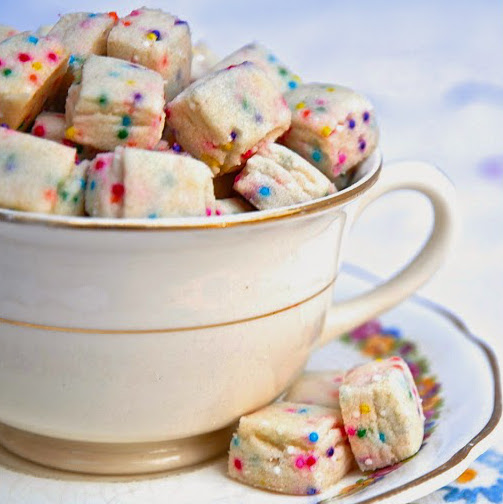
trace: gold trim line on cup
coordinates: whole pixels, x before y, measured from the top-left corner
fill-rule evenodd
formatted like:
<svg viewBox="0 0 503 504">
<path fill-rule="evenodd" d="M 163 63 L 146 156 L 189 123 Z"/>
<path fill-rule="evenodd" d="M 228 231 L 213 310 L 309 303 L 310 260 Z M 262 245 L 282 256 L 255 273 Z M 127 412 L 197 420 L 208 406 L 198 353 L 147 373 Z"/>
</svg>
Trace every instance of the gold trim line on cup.
<svg viewBox="0 0 503 504">
<path fill-rule="evenodd" d="M 377 182 L 382 168 L 382 156 L 377 168 L 367 179 L 363 179 L 347 189 L 326 197 L 282 209 L 240 213 L 240 218 L 229 220 L 226 216 L 198 218 L 196 222 L 183 222 L 188 217 L 180 218 L 150 219 L 135 220 L 121 219 L 110 220 L 106 219 L 94 219 L 87 217 L 59 217 L 43 214 L 33 214 L 26 212 L 9 210 L 0 208 L 0 222 L 16 224 L 27 224 L 47 227 L 94 230 L 165 231 L 176 231 L 199 230 L 219 228 L 219 229 L 251 225 L 303 216 L 324 211 L 355 199 Z"/>
<path fill-rule="evenodd" d="M 316 298 L 332 287 L 335 283 L 336 277 L 334 277 L 328 284 L 318 291 L 310 296 L 300 301 L 282 308 L 267 313 L 235 320 L 204 325 L 157 329 L 103 329 L 81 328 L 71 328 L 45 325 L 9 319 L 0 317 L 0 325 L 3 324 L 34 329 L 56 332 L 62 332 L 88 334 L 153 334 L 194 331 L 229 326 L 258 320 L 276 315 L 291 310 Z"/>
</svg>

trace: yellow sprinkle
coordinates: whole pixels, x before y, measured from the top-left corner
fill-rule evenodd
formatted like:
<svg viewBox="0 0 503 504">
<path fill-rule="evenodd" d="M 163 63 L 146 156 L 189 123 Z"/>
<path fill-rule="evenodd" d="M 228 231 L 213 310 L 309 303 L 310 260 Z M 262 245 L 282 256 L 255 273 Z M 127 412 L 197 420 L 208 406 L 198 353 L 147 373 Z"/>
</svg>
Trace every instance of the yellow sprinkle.
<svg viewBox="0 0 503 504">
<path fill-rule="evenodd" d="M 360 405 L 360 413 L 362 414 L 366 414 L 370 413 L 370 406 L 368 404 L 364 403 L 363 403 L 361 404 Z"/>
<path fill-rule="evenodd" d="M 157 40 L 157 36 L 153 33 L 149 33 L 148 35 L 147 33 L 147 38 L 150 40 L 155 41 Z"/>
<path fill-rule="evenodd" d="M 302 82 L 301 81 L 301 79 L 298 75 L 294 75 L 292 78 L 292 80 L 293 80 L 298 83 Z"/>
<path fill-rule="evenodd" d="M 305 108 L 306 105 L 305 102 L 300 102 L 296 104 L 296 109 L 301 109 Z"/>
<path fill-rule="evenodd" d="M 232 150 L 233 146 L 232 142 L 230 142 L 222 145 L 222 149 L 228 151 Z"/>
<path fill-rule="evenodd" d="M 334 92 L 335 90 L 335 88 L 333 87 L 327 87 L 326 90 L 328 92 Z"/>
<path fill-rule="evenodd" d="M 203 153 L 201 156 L 201 160 L 206 163 L 206 164 L 212 168 L 218 168 L 220 167 L 220 163 L 214 158 L 210 156 L 207 154 Z"/>
<path fill-rule="evenodd" d="M 70 140 L 75 138 L 76 132 L 75 127 L 73 126 L 71 126 L 67 128 L 65 134 L 66 138 L 70 139 Z"/>
<path fill-rule="evenodd" d="M 136 83 L 135 81 L 130 79 L 131 80 L 127 80 L 126 83 L 131 86 L 135 85 Z"/>
<path fill-rule="evenodd" d="M 32 64 L 32 68 L 35 70 L 41 70 L 42 68 L 42 64 L 39 62 L 33 62 Z"/>
<path fill-rule="evenodd" d="M 326 137 L 327 137 L 332 133 L 332 129 L 328 126 L 324 126 L 321 130 L 321 134 Z"/>
</svg>

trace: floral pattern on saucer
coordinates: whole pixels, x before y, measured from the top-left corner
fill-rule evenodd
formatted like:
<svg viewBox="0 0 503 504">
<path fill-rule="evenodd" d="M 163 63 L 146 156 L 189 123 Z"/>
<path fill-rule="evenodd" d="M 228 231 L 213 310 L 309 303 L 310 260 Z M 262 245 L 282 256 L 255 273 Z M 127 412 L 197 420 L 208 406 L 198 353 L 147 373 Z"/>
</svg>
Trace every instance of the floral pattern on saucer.
<svg viewBox="0 0 503 504">
<path fill-rule="evenodd" d="M 377 320 L 372 320 L 353 330 L 341 338 L 343 342 L 354 347 L 365 356 L 373 359 L 386 358 L 395 355 L 399 355 L 407 362 L 416 383 L 422 401 L 425 418 L 425 434 L 423 446 L 431 435 L 438 419 L 443 401 L 440 395 L 441 386 L 435 377 L 429 373 L 429 363 L 419 352 L 416 345 L 403 337 L 400 329 L 396 327 L 385 327 Z M 347 496 L 358 492 L 382 479 L 388 474 L 402 466 L 407 461 L 403 461 L 394 465 L 366 474 L 353 484 L 343 488 L 338 496 Z"/>
</svg>

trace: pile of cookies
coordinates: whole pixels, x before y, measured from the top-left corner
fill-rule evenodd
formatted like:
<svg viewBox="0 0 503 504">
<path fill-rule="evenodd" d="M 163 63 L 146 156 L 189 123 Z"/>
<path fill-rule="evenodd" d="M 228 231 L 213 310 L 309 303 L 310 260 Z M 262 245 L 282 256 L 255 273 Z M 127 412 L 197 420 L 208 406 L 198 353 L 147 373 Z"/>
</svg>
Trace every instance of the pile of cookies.
<svg viewBox="0 0 503 504">
<path fill-rule="evenodd" d="M 356 465 L 363 471 L 378 469 L 395 464 L 415 454 L 421 446 L 424 435 L 424 417 L 420 398 L 408 365 L 399 357 L 392 357 L 386 360 L 372 362 L 357 367 L 347 372 L 333 371 L 306 373 L 289 390 L 284 399 L 240 419 L 239 428 L 231 440 L 228 468 L 230 476 L 250 485 L 288 494 L 311 495 L 323 492 L 338 481 Z"/>
<path fill-rule="evenodd" d="M 42 32 L 21 32 L 0 25 L 0 156 L 0 207 L 57 214 L 115 218 L 149 218 L 215 215 L 276 208 L 327 196 L 342 188 L 354 167 L 369 155 L 376 146 L 379 136 L 373 108 L 368 99 L 345 87 L 328 84 L 305 84 L 266 48 L 256 43 L 244 46 L 220 61 L 204 44 L 192 44 L 188 23 L 164 11 L 143 7 L 120 19 L 116 13 L 74 13 L 61 16 L 57 24 Z"/>
</svg>

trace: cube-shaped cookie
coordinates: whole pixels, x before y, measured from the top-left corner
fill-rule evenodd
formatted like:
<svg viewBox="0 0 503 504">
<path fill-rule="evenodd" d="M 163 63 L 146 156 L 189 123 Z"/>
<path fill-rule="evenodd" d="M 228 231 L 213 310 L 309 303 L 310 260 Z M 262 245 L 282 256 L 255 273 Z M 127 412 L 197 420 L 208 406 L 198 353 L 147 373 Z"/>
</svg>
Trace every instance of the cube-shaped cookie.
<svg viewBox="0 0 503 504">
<path fill-rule="evenodd" d="M 244 169 L 235 178 L 234 189 L 257 208 L 263 210 L 291 205 L 326 196 L 335 192 L 335 187 L 322 173 L 300 156 L 283 146 L 276 144 L 270 144 L 261 148 L 259 152 L 248 160 Z"/>
<path fill-rule="evenodd" d="M 121 19 L 111 32 L 108 39 L 108 55 L 145 66 L 161 74 L 166 83 L 166 100 L 169 101 L 182 91 L 190 82 L 190 73 L 192 56 L 190 31 L 187 23 L 159 9 L 151 9 L 143 7 L 132 11 L 129 15 Z"/>
<path fill-rule="evenodd" d="M 103 150 L 112 150 L 117 146 L 135 146 L 143 148 L 154 148 L 161 138 L 164 122 L 164 94 L 162 77 L 157 73 L 144 67 L 113 58 L 91 55 L 83 65 L 81 81 L 73 83 L 68 94 L 66 109 L 67 138 L 80 144 L 87 145 Z"/>
<path fill-rule="evenodd" d="M 191 80 L 193 82 L 208 74 L 215 65 L 216 65 L 220 58 L 208 47 L 206 43 L 200 41 L 192 46 Z"/>
<path fill-rule="evenodd" d="M 18 30 L 6 25 L 0 25 L 0 42 L 17 34 Z"/>
<path fill-rule="evenodd" d="M 61 113 L 51 112 L 43 112 L 36 117 L 31 130 L 32 134 L 38 137 L 43 138 L 61 143 L 65 143 L 66 125 L 65 115 Z"/>
<path fill-rule="evenodd" d="M 62 212 L 66 210 L 56 207 L 58 200 L 58 193 L 75 174 L 75 149 L 54 142 L 4 128 L 0 128 L 0 206 L 17 210 L 47 213 Z M 75 207 L 72 207 L 72 215 Z"/>
<path fill-rule="evenodd" d="M 240 65 L 210 74 L 195 82 L 168 104 L 167 112 L 167 123 L 173 129 L 178 143 L 189 153 L 207 163 L 216 174 L 234 171 L 257 151 L 260 145 L 269 141 L 273 141 L 290 126 L 291 113 L 280 92 L 263 71 L 253 64 L 247 62 Z"/>
<path fill-rule="evenodd" d="M 281 92 L 286 92 L 296 88 L 301 82 L 300 77 L 292 72 L 268 49 L 264 46 L 255 42 L 246 45 L 229 55 L 215 65 L 212 71 L 224 69 L 231 65 L 237 65 L 247 61 L 254 63 L 265 72 Z"/>
<path fill-rule="evenodd" d="M 345 372 L 341 371 L 314 371 L 312 372 L 306 372 L 293 384 L 284 397 L 284 401 L 296 402 L 319 405 L 331 408 L 336 413 L 337 419 L 342 426 L 342 415 L 339 400 L 339 390 L 343 382 Z"/>
<path fill-rule="evenodd" d="M 63 108 L 68 90 L 74 79 L 74 75 L 80 73 L 82 65 L 86 58 L 91 54 L 102 55 L 106 55 L 107 51 L 107 41 L 109 33 L 116 22 L 118 18 L 116 12 L 104 13 L 97 13 L 77 12 L 63 15 L 49 32 L 49 35 L 59 39 L 66 49 L 70 52 L 69 67 L 58 91 L 58 102 L 62 104 Z"/>
<path fill-rule="evenodd" d="M 290 130 L 284 135 L 281 141 L 288 147 L 300 154 L 332 180 L 345 173 L 369 155 L 378 143 L 379 133 L 372 104 L 367 98 L 346 87 L 318 83 L 301 85 L 284 95 L 292 112 L 292 121 Z"/>
<path fill-rule="evenodd" d="M 172 152 L 158 152 L 127 148 L 117 148 L 115 152 L 97 155 L 89 170 L 86 197 L 86 210 L 92 216 L 128 218 L 156 218 L 176 216 L 201 216 L 214 214 L 215 208 L 211 170 L 203 163 L 189 156 Z"/>
<path fill-rule="evenodd" d="M 40 111 L 47 99 L 52 96 L 66 70 L 68 57 L 68 53 L 59 41 L 51 37 L 40 37 L 25 32 L 6 39 L 0 45 L 0 123 L 5 123 L 13 129 L 27 129 Z"/>
<path fill-rule="evenodd" d="M 399 357 L 393 357 L 385 360 L 373 362 L 354 368 L 345 375 L 343 384 L 340 388 L 340 403 L 345 427 L 351 447 L 360 468 L 365 471 L 388 466 L 410 457 L 418 451 L 422 443 L 424 434 L 424 419 L 421 402 L 411 373 L 406 363 Z"/>
<path fill-rule="evenodd" d="M 325 490 L 338 481 L 350 470 L 353 460 L 343 428 L 338 424 L 333 410 L 325 407 L 286 402 L 279 402 L 241 418 L 237 432 L 233 437 L 230 446 L 228 468 L 230 476 L 247 484 L 283 493 L 299 495 L 313 495 Z"/>
</svg>

